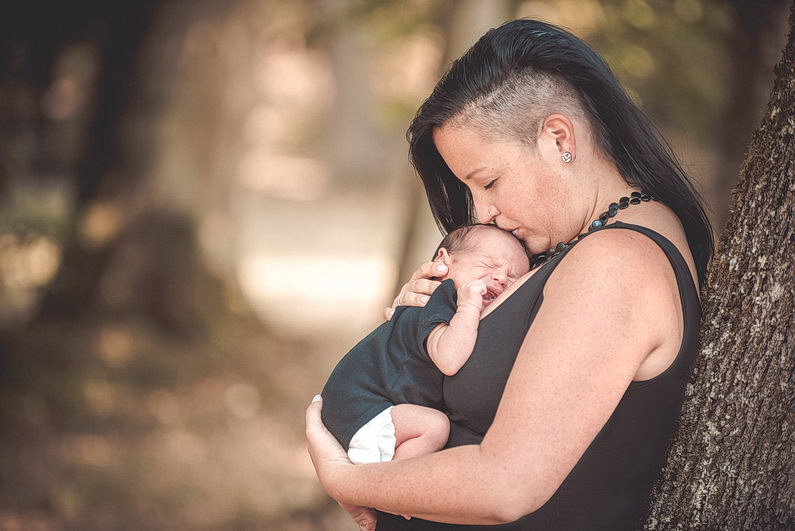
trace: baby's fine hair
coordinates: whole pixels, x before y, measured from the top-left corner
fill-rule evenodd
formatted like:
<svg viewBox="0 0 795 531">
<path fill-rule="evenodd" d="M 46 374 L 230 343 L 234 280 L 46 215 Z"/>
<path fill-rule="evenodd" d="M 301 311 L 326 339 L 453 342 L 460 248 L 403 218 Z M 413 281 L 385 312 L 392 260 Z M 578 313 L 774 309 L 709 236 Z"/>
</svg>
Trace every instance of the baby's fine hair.
<svg viewBox="0 0 795 531">
<path fill-rule="evenodd" d="M 470 250 L 474 247 L 474 242 L 472 238 L 473 233 L 485 230 L 492 230 L 497 231 L 515 239 L 515 236 L 508 231 L 504 230 L 493 224 L 469 224 L 457 228 L 447 234 L 442 240 L 434 252 L 432 259 L 435 259 L 440 249 L 445 248 L 451 254 L 458 252 L 466 252 Z M 517 239 L 517 243 L 524 249 L 524 245 Z"/>
</svg>

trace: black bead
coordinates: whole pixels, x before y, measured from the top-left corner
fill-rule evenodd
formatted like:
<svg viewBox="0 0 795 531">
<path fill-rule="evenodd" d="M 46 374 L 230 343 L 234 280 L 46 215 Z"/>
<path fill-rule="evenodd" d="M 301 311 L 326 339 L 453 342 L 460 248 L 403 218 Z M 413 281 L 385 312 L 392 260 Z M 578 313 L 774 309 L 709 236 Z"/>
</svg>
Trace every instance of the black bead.
<svg viewBox="0 0 795 531">
<path fill-rule="evenodd" d="M 560 242 L 556 245 L 555 250 L 555 251 L 560 252 L 566 249 L 566 244 L 562 242 Z"/>
<path fill-rule="evenodd" d="M 574 239 L 567 243 L 560 242 L 555 249 L 550 249 L 547 256 L 541 255 L 546 259 L 559 253 L 575 243 L 591 232 L 595 231 L 604 227 L 609 219 L 615 216 L 619 209 L 626 209 L 631 204 L 635 205 L 643 201 L 658 200 L 647 193 L 642 191 L 640 192 L 634 191 L 629 195 L 632 197 L 621 197 L 618 202 L 610 203 L 607 211 L 603 213 L 589 225 L 586 232 L 580 234 Z"/>
</svg>

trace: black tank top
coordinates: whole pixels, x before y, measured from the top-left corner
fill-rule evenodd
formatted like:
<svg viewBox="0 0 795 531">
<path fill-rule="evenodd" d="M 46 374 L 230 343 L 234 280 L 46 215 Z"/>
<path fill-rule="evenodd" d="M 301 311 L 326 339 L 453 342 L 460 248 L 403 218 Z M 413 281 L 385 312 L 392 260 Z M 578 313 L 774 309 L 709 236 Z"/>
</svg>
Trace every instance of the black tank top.
<svg viewBox="0 0 795 531">
<path fill-rule="evenodd" d="M 683 340 L 677 356 L 666 370 L 649 380 L 631 382 L 613 413 L 555 493 L 541 508 L 513 523 L 495 526 L 460 526 L 430 522 L 418 519 L 408 520 L 379 512 L 378 530 L 437 530 L 486 529 L 513 530 L 615 530 L 640 528 L 654 482 L 663 465 L 666 451 L 673 435 L 697 346 L 700 317 L 700 303 L 687 263 L 673 243 L 655 231 L 637 225 L 615 222 L 601 229 L 625 228 L 645 234 L 663 249 L 674 269 L 683 313 Z M 451 421 L 451 434 L 447 447 L 479 443 L 492 422 L 514 360 L 543 300 L 543 288 L 551 273 L 571 248 L 548 261 L 496 309 L 481 320 L 476 344 L 471 357 L 456 375 L 445 379 L 444 395 Z M 612 304 L 621 303 L 619 297 Z"/>
</svg>

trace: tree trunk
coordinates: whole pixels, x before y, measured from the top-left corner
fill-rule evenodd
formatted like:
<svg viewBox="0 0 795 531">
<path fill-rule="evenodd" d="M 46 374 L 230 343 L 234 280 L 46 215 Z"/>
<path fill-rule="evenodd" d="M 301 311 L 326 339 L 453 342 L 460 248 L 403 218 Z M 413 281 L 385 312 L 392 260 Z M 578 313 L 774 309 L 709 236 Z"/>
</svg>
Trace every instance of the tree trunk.
<svg viewBox="0 0 795 531">
<path fill-rule="evenodd" d="M 783 56 L 775 70 L 776 77 L 764 120 L 753 136 L 734 196 L 734 204 L 709 271 L 703 303 L 701 347 L 684 405 L 680 425 L 663 472 L 652 499 L 646 529 L 795 529 L 795 411 L 793 407 L 795 352 L 792 345 L 795 316 L 795 137 L 795 5 L 790 12 L 790 32 Z"/>
<path fill-rule="evenodd" d="M 55 281 L 48 287 L 41 304 L 42 316 L 47 317 L 55 313 L 61 315 L 82 316 L 96 299 L 102 274 L 107 267 L 112 253 L 112 242 L 94 247 L 87 246 L 81 240 L 79 227 L 89 205 L 98 198 L 118 195 L 134 183 L 134 176 L 120 170 L 121 142 L 118 136 L 120 123 L 130 98 L 131 89 L 136 76 L 134 64 L 151 22 L 156 2 L 140 2 L 115 10 L 104 10 L 97 13 L 84 25 L 94 24 L 99 35 L 95 38 L 100 70 L 92 121 L 85 132 L 87 148 L 74 170 L 75 188 L 74 214 L 63 238 L 64 255 L 61 269 Z M 83 2 L 80 7 L 90 14 L 91 6 Z M 63 50 L 53 47 L 53 57 Z"/>
</svg>

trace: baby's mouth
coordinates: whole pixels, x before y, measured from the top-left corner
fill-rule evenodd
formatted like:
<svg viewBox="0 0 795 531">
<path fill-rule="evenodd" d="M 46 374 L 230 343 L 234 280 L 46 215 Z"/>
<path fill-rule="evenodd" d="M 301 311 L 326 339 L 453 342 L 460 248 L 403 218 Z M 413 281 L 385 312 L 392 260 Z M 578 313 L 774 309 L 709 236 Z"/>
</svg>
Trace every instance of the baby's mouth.
<svg viewBox="0 0 795 531">
<path fill-rule="evenodd" d="M 484 307 L 488 305 L 496 299 L 502 291 L 495 288 L 488 287 L 486 293 L 482 296 Z"/>
</svg>

